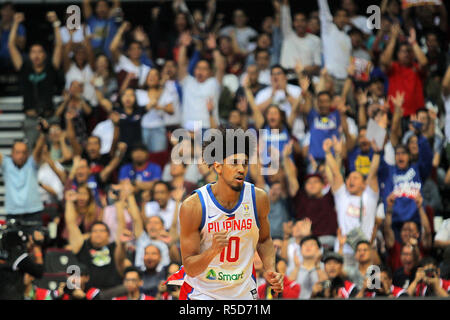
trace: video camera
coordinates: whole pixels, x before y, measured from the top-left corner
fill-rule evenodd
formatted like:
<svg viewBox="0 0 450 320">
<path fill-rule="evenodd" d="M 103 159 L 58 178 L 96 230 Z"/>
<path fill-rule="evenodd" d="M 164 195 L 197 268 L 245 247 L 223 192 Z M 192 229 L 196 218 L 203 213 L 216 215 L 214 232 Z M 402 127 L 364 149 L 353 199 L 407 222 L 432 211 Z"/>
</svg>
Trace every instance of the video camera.
<svg viewBox="0 0 450 320">
<path fill-rule="evenodd" d="M 47 228 L 41 226 L 41 224 L 36 222 L 29 222 L 19 221 L 14 219 L 10 219 L 5 225 L 0 226 L 0 260 L 8 260 L 12 254 L 16 254 L 19 252 L 25 252 L 27 249 L 27 245 L 30 234 L 32 237 L 34 242 L 40 245 L 42 245 L 48 237 L 48 232 Z M 44 236 L 44 241 L 37 241 L 34 237 L 34 231 L 40 231 Z"/>
</svg>

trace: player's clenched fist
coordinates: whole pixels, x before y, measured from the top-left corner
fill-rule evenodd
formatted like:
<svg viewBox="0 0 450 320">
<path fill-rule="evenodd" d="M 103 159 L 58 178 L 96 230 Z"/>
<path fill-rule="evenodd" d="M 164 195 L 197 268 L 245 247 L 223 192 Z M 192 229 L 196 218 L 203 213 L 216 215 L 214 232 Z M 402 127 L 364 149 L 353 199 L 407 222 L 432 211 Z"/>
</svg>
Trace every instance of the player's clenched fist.
<svg viewBox="0 0 450 320">
<path fill-rule="evenodd" d="M 222 249 L 228 246 L 228 240 L 227 233 L 225 230 L 214 234 L 213 236 L 212 247 L 213 250 L 218 253 L 222 251 Z"/>
</svg>

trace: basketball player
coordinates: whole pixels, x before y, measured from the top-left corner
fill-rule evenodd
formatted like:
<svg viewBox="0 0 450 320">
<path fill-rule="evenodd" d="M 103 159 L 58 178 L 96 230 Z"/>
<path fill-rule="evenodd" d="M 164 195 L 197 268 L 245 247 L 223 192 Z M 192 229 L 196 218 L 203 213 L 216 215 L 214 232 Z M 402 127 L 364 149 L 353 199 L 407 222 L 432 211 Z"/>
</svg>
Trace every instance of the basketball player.
<svg viewBox="0 0 450 320">
<path fill-rule="evenodd" d="M 270 226 L 268 218 L 270 203 L 267 195 L 264 191 L 245 181 L 251 149 L 250 138 L 240 129 L 232 131 L 236 136 L 230 139 L 225 130 L 221 129 L 221 135 L 214 142 L 223 144 L 223 152 L 212 161 L 204 159 L 207 164 L 214 169 L 218 177 L 217 182 L 200 187 L 188 198 L 183 203 L 180 209 L 180 239 L 182 259 L 185 272 L 184 282 L 180 292 L 180 299 L 205 300 L 219 299 L 224 300 L 237 299 L 248 300 L 257 298 L 257 286 L 253 263 L 254 254 L 256 249 L 270 278 L 270 284 L 276 295 L 283 291 L 283 276 L 275 271 L 275 253 L 270 232 Z M 238 139 L 245 140 L 245 151 L 235 151 Z M 230 148 L 230 142 L 234 146 Z"/>
</svg>

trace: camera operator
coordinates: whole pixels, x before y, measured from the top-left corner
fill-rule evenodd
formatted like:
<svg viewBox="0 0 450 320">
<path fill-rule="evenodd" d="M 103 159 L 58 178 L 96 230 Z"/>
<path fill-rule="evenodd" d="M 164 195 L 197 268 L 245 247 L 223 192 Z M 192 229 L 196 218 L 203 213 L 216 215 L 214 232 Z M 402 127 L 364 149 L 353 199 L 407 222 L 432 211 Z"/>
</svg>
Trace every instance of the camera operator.
<svg viewBox="0 0 450 320">
<path fill-rule="evenodd" d="M 7 156 L 0 154 L 0 163 L 4 177 L 5 187 L 5 208 L 7 221 L 11 219 L 21 222 L 34 222 L 42 224 L 41 216 L 44 208 L 42 201 L 38 192 L 39 186 L 37 176 L 42 151 L 46 141 L 45 136 L 48 132 L 49 127 L 47 121 L 42 119 L 39 124 L 40 136 L 30 157 L 26 142 L 17 141 L 13 144 L 11 156 Z"/>
<path fill-rule="evenodd" d="M 25 290 L 24 275 L 27 273 L 36 278 L 41 278 L 44 271 L 43 258 L 41 247 L 44 240 L 44 235 L 39 231 L 34 231 L 33 235 L 27 235 L 18 229 L 3 231 L 2 238 L 2 253 L 0 257 L 0 300 L 20 300 L 24 299 Z"/>
<path fill-rule="evenodd" d="M 426 257 L 422 259 L 416 272 L 415 278 L 408 288 L 407 291 L 410 296 L 435 297 L 449 297 L 450 293 L 450 280 L 445 280 L 440 277 L 440 270 L 435 259 L 431 257 Z"/>
</svg>

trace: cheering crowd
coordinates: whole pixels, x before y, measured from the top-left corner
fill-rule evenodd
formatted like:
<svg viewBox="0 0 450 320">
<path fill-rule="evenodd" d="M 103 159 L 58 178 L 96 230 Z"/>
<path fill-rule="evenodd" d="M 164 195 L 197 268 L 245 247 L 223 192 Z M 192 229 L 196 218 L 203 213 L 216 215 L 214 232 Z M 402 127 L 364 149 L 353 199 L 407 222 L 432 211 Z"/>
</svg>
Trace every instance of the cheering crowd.
<svg viewBox="0 0 450 320">
<path fill-rule="evenodd" d="M 208 0 L 195 9 L 183 0 L 155 1 L 147 25 L 138 25 L 122 10 L 120 0 L 82 1 L 82 26 L 72 30 L 65 21 L 71 18 L 49 11 L 45 17 L 52 30 L 52 49 L 27 37 L 27 17 L 8 1 L 1 6 L 0 69 L 18 76 L 23 102 L 25 140 L 14 142 L 10 156 L 0 154 L 1 169 L 5 185 L 5 217 L 0 217 L 2 225 L 34 226 L 23 253 L 3 246 L 0 266 L 11 264 L 18 277 L 0 277 L 11 290 L 0 294 L 1 299 L 70 299 L 163 300 L 178 299 L 179 286 L 165 281 L 181 267 L 178 210 L 182 201 L 197 188 L 216 180 L 215 172 L 201 162 L 202 150 L 189 139 L 180 139 L 176 132 L 182 128 L 189 138 L 219 127 L 254 129 L 259 135 L 259 149 L 267 151 L 265 157 L 250 165 L 246 180 L 267 191 L 270 201 L 271 233 L 276 251 L 276 269 L 285 276 L 283 296 L 276 297 L 266 282 L 261 260 L 255 255 L 259 299 L 449 297 L 450 291 L 450 59 L 447 8 L 439 1 L 413 1 L 381 0 L 378 26 L 371 25 L 356 0 L 318 0 L 314 10 L 302 10 L 302 3 L 286 0 L 262 1 L 258 4 L 273 11 L 256 26 L 252 13 L 235 8 L 231 18 L 220 12 L 222 1 Z M 68 265 L 78 266 L 78 286 L 70 287 Z M 24 263 L 35 264 L 41 272 L 20 272 Z M 279 169 L 265 175 L 269 162 L 279 161 Z M 177 162 L 174 155 L 190 161 Z"/>
</svg>

